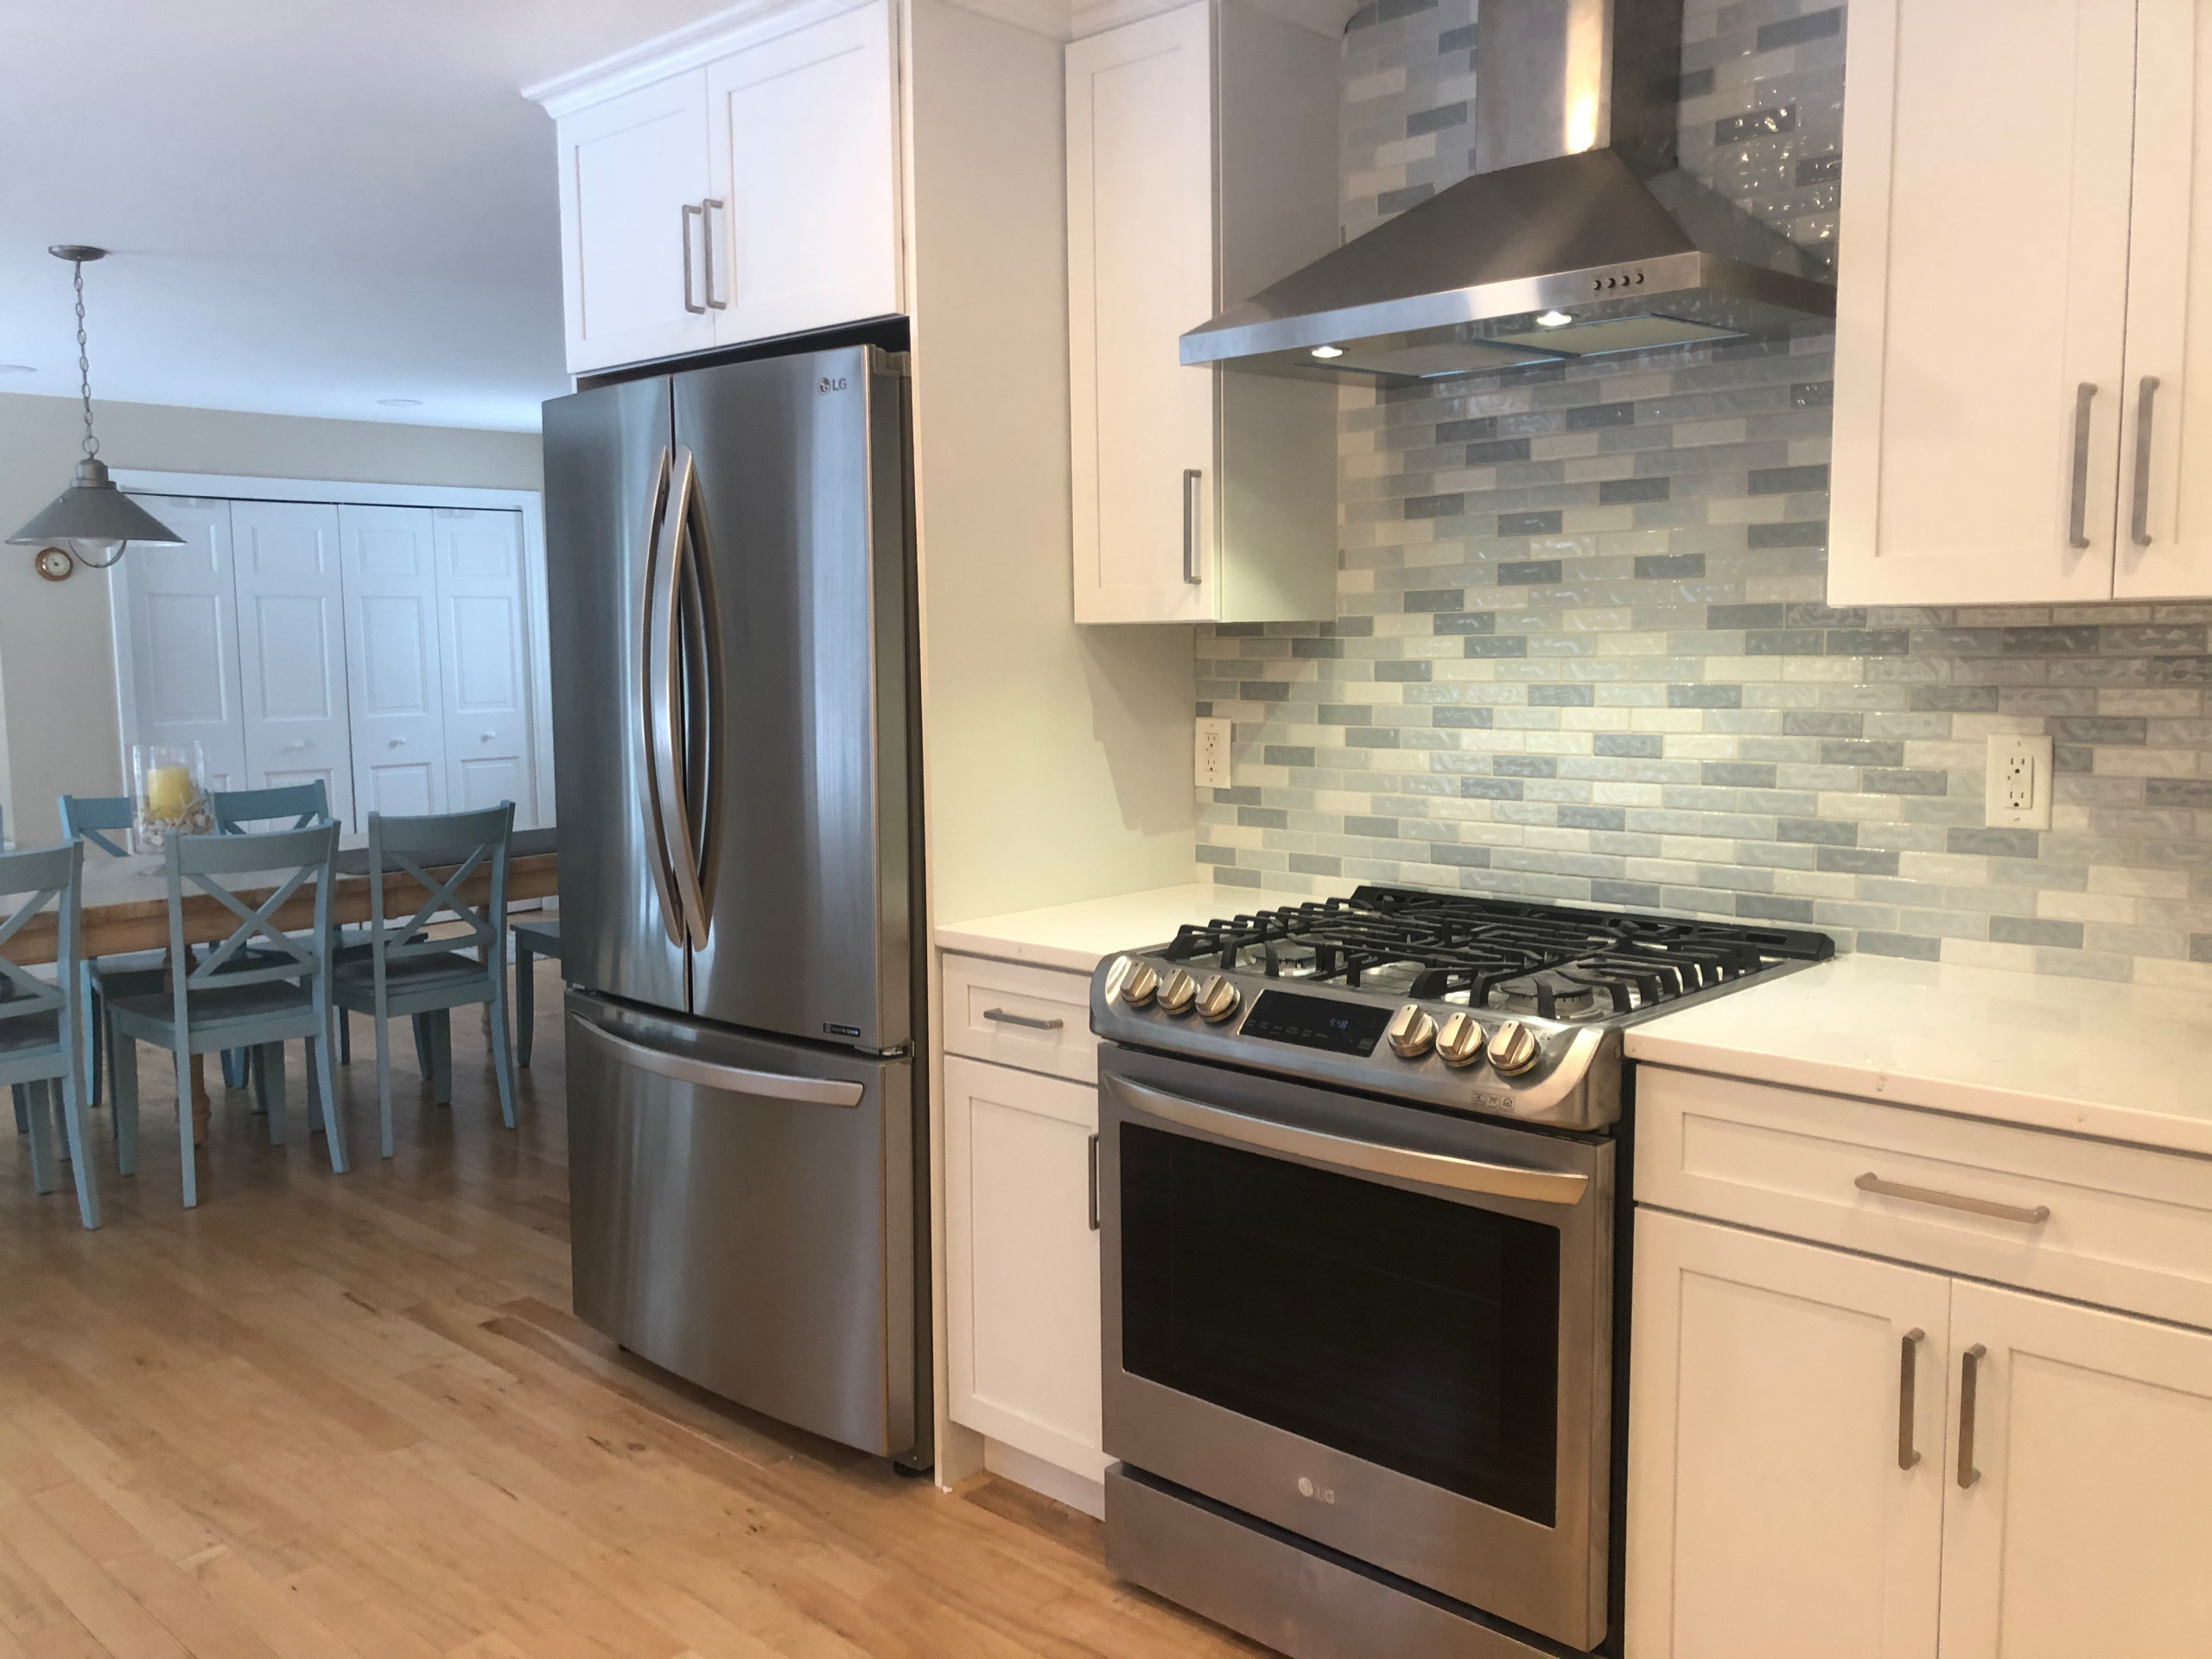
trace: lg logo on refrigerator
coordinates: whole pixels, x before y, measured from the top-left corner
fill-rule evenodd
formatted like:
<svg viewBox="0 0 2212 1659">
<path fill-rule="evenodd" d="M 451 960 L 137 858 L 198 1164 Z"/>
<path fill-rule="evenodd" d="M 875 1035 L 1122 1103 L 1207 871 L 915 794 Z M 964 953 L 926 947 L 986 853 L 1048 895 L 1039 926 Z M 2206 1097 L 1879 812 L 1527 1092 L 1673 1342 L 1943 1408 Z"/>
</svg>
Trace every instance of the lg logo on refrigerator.
<svg viewBox="0 0 2212 1659">
<path fill-rule="evenodd" d="M 847 377 L 823 377 L 817 383 L 817 395 L 848 390 L 849 381 Z"/>
</svg>

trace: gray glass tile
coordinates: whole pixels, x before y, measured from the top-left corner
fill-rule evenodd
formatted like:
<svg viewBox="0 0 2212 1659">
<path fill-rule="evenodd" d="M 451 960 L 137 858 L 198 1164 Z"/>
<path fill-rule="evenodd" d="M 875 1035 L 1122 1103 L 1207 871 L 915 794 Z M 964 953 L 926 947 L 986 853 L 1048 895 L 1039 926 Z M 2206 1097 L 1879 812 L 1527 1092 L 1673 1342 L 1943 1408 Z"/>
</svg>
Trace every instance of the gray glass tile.
<svg viewBox="0 0 2212 1659">
<path fill-rule="evenodd" d="M 1598 756 L 1656 759 L 1662 754 L 1662 738 L 1653 734 L 1599 734 L 1593 739 L 1593 751 Z"/>
<path fill-rule="evenodd" d="M 1489 634 L 1495 632 L 1496 616 L 1492 612 L 1440 612 L 1434 614 L 1432 625 L 1433 633 L 1442 635 Z"/>
<path fill-rule="evenodd" d="M 1946 850 L 1954 854 L 1983 855 L 2019 859 L 2033 859 L 2038 856 L 2041 835 L 2037 830 L 1989 827 L 1953 826 L 1947 830 Z"/>
<path fill-rule="evenodd" d="M 1649 581 L 1701 579 L 1706 574 L 1706 556 L 1701 553 L 1639 556 L 1634 560 L 1634 572 L 1637 579 Z"/>
<path fill-rule="evenodd" d="M 1403 594 L 1402 609 L 1408 613 L 1459 612 L 1464 607 L 1465 591 L 1459 588 L 1408 590 Z"/>
<path fill-rule="evenodd" d="M 1900 855 L 1896 850 L 1821 844 L 1817 849 L 1816 869 L 1826 872 L 1894 877 L 1898 874 Z"/>
<path fill-rule="evenodd" d="M 1531 707 L 1588 707 L 1595 705 L 1594 688 L 1586 684 L 1570 683 L 1556 685 L 1533 685 L 1529 689 L 1528 702 Z"/>
<path fill-rule="evenodd" d="M 1990 918 L 1989 936 L 1993 942 L 2080 949 L 2083 943 L 2083 925 L 2078 921 L 2016 917 L 1999 914 Z"/>
</svg>

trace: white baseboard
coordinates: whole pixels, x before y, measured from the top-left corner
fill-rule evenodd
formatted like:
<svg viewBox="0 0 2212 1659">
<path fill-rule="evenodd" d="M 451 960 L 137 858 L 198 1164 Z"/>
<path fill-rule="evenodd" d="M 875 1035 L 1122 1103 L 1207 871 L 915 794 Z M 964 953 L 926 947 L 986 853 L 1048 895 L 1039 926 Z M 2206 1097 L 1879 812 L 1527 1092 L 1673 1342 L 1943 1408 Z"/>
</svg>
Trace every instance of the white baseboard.
<svg viewBox="0 0 2212 1659">
<path fill-rule="evenodd" d="M 990 1472 L 1044 1495 L 1101 1521 L 1104 1515 L 1103 1485 L 1032 1454 L 995 1440 L 986 1438 L 984 1445 L 984 1465 Z"/>
</svg>

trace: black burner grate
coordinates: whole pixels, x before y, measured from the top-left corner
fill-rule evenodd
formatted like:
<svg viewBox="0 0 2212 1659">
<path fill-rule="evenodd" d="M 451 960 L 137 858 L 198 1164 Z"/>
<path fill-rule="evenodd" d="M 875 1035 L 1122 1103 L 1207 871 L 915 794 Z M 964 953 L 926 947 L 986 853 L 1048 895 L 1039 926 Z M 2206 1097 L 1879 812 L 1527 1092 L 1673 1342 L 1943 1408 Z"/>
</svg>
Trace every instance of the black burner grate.
<svg viewBox="0 0 2212 1659">
<path fill-rule="evenodd" d="M 1184 926 L 1166 953 L 1169 959 L 1439 1000 L 1446 998 L 1556 1020 L 1601 1020 L 1656 1007 L 1786 962 L 1825 960 L 1834 953 L 1833 940 L 1817 932 L 1567 907 L 1416 889 L 1362 887 L 1348 899 L 1315 901 Z"/>
</svg>

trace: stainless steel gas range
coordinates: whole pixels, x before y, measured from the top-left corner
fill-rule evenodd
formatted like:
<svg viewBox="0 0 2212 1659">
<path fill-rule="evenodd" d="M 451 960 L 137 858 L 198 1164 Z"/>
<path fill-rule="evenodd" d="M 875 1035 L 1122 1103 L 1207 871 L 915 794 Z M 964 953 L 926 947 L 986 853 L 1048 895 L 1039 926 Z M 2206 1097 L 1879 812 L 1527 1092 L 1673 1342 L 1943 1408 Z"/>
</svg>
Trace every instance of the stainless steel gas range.
<svg viewBox="0 0 2212 1659">
<path fill-rule="evenodd" d="M 1184 927 L 1172 944 L 1108 960 L 1092 982 L 1092 1024 L 1099 1035 L 1104 1431 L 1109 1561 L 1122 1576 L 1301 1659 L 1484 1659 L 1616 1651 L 1621 1554 L 1615 1531 L 1624 1382 L 1629 1105 L 1621 1030 L 1637 1020 L 1829 957 L 1825 935 L 1369 886 L 1351 896 Z"/>
</svg>

